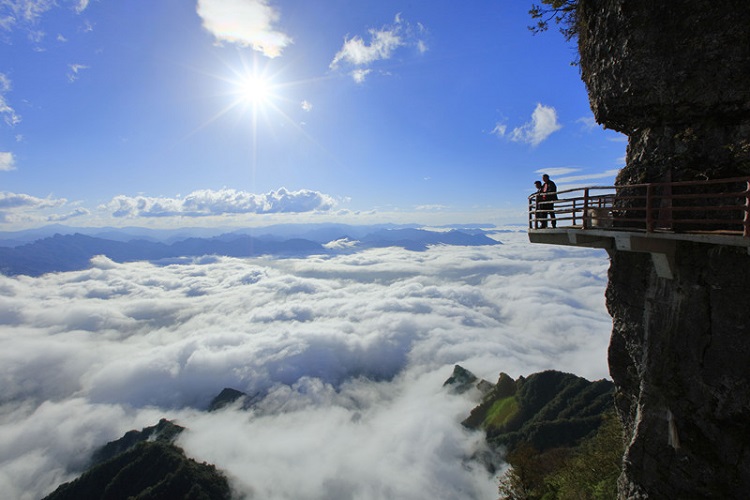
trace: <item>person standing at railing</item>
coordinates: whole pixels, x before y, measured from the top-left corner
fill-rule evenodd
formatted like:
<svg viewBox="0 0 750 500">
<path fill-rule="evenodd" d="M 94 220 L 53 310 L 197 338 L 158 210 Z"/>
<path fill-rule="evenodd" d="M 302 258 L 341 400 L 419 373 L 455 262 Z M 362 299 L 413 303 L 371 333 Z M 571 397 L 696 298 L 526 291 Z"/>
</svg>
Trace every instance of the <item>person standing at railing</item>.
<svg viewBox="0 0 750 500">
<path fill-rule="evenodd" d="M 534 184 L 536 188 L 535 204 L 535 208 L 534 212 L 537 223 L 536 227 L 541 228 L 547 228 L 547 212 L 541 211 L 543 208 L 543 195 L 542 193 L 543 185 L 541 181 L 537 180 Z"/>
<path fill-rule="evenodd" d="M 556 193 L 557 191 L 557 185 L 550 179 L 548 174 L 543 174 L 542 178 L 543 182 L 542 189 L 542 198 L 544 202 L 542 208 L 544 215 L 549 214 L 551 221 L 552 228 L 556 228 L 556 217 L 554 211 L 554 203 L 558 198 Z M 543 227 L 546 227 L 546 220 L 545 222 Z"/>
</svg>

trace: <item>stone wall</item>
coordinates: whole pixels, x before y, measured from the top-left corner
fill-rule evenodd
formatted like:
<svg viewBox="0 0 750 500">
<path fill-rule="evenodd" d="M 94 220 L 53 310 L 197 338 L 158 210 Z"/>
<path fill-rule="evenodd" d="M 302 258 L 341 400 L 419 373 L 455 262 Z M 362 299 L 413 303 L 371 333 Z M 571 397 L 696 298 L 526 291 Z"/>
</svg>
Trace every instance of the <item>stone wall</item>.
<svg viewBox="0 0 750 500">
<path fill-rule="evenodd" d="M 606 301 L 614 322 L 609 352 L 610 373 L 617 387 L 616 405 L 627 430 L 624 471 L 619 484 L 621 498 L 740 498 L 750 489 L 750 256 L 741 249 L 683 242 L 677 245 L 673 280 L 657 277 L 648 254 L 616 252 L 612 257 Z M 579 44 L 581 71 L 596 119 L 605 126 L 629 135 L 627 164 L 618 177 L 617 184 L 722 178 L 750 175 L 750 2 L 733 0 L 683 0 L 679 2 L 646 0 L 579 0 Z"/>
</svg>

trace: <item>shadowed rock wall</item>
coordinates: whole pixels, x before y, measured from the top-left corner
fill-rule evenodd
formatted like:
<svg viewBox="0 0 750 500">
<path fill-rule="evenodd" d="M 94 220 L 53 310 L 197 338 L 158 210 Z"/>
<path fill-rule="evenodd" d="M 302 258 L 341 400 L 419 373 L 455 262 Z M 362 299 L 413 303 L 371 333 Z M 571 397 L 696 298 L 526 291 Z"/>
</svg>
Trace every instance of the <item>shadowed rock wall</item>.
<svg viewBox="0 0 750 500">
<path fill-rule="evenodd" d="M 740 498 L 750 490 L 750 259 L 745 250 L 684 242 L 677 245 L 673 280 L 657 277 L 648 254 L 617 252 L 612 256 L 606 302 L 614 323 L 609 352 L 610 372 L 617 387 L 616 405 L 626 428 L 628 445 L 620 487 L 621 498 Z M 579 46 L 582 77 L 588 89 L 592 109 L 599 123 L 628 135 L 627 164 L 618 176 L 617 184 L 722 178 L 750 175 L 750 2 L 723 0 L 579 0 Z"/>
</svg>

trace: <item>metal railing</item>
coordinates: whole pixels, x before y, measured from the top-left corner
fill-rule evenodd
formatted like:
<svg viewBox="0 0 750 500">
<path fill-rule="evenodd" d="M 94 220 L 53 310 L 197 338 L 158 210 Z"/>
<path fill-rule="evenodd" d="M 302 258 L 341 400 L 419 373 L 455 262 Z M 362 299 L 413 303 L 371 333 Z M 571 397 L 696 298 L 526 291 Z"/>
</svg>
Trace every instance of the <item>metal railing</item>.
<svg viewBox="0 0 750 500">
<path fill-rule="evenodd" d="M 556 191 L 557 200 L 551 201 L 542 199 L 543 193 L 534 193 L 528 197 L 529 229 L 545 229 L 553 226 L 586 229 L 604 229 L 655 232 L 717 232 L 750 237 L 750 177 L 739 178 L 661 183 L 635 184 L 620 186 L 596 186 Z"/>
</svg>

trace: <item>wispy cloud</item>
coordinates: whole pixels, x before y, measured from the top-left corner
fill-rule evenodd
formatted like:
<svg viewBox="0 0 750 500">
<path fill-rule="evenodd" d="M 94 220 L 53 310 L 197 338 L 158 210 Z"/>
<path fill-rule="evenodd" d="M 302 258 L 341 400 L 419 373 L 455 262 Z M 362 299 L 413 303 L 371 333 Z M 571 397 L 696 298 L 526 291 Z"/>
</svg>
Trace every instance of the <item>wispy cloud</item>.
<svg viewBox="0 0 750 500">
<path fill-rule="evenodd" d="M 90 210 L 80 207 L 79 207 L 69 212 L 61 214 L 54 214 L 47 217 L 47 221 L 52 222 L 62 222 L 81 217 L 85 216 L 90 215 Z"/>
<path fill-rule="evenodd" d="M 2 0 L 0 3 L 0 28 L 10 32 L 17 27 L 21 27 L 28 30 L 30 40 L 37 42 L 41 41 L 45 35 L 43 31 L 33 28 L 45 13 L 60 6 L 59 2 L 55 0 Z M 72 9 L 78 14 L 82 13 L 89 5 L 89 0 L 67 0 L 62 3 L 73 4 Z"/>
<path fill-rule="evenodd" d="M 580 123 L 586 131 L 591 131 L 599 127 L 594 117 L 592 116 L 585 116 L 587 117 L 582 117 L 577 120 L 576 119 L 576 123 Z"/>
<path fill-rule="evenodd" d="M 548 106 L 538 103 L 532 114 L 531 121 L 519 127 L 513 129 L 510 134 L 510 139 L 515 142 L 521 142 L 536 146 L 548 138 L 553 133 L 562 128 L 562 126 L 557 119 L 557 113 L 554 107 Z"/>
<path fill-rule="evenodd" d="M 6 95 L 12 88 L 11 80 L 3 73 L 0 73 L 0 114 L 7 125 L 14 126 L 21 122 L 21 117 L 16 112 L 8 103 L 6 99 Z"/>
<path fill-rule="evenodd" d="M 117 264 L 103 257 L 94 258 L 90 270 L 33 277 L 0 277 L 0 415 L 0 487 L 7 498 L 41 498 L 84 466 L 91 450 L 131 429 L 152 425 L 165 416 L 188 428 L 178 442 L 195 460 L 212 462 L 227 473 L 237 494 L 267 498 L 492 498 L 497 495 L 496 477 L 468 459 L 483 448 L 483 434 L 469 432 L 459 424 L 476 401 L 473 396 L 454 396 L 440 388 L 456 362 L 493 382 L 501 370 L 514 377 L 553 368 L 595 379 L 607 377 L 606 351 L 612 324 L 603 302 L 608 262 L 604 251 L 529 244 L 524 232 L 503 234 L 503 245 L 488 247 L 434 247 L 421 254 L 398 249 L 378 249 L 327 258 L 289 259 L 201 258 L 181 265 Z M 213 413 L 199 412 L 224 386 L 265 396 L 252 413 L 233 408 Z"/>
<path fill-rule="evenodd" d="M 217 42 L 226 42 L 250 47 L 270 58 L 274 58 L 280 56 L 285 48 L 293 42 L 292 38 L 275 27 L 280 17 L 279 11 L 271 5 L 270 0 L 197 0 L 197 12 L 203 22 L 203 27 L 216 38 Z"/>
<path fill-rule="evenodd" d="M 492 128 L 491 134 L 495 135 L 498 137 L 504 137 L 507 130 L 507 126 L 505 124 L 497 123 L 493 129 Z"/>
<path fill-rule="evenodd" d="M 585 173 L 581 173 L 584 169 L 577 167 L 553 167 L 539 169 L 534 172 L 540 175 L 545 174 L 550 175 L 559 187 L 565 184 L 573 184 L 576 186 L 566 186 L 566 189 L 577 186 L 583 185 L 583 181 L 588 181 L 598 179 L 613 179 L 619 171 L 619 169 L 612 169 L 601 172 Z M 577 173 L 577 175 L 568 175 Z"/>
<path fill-rule="evenodd" d="M 343 64 L 356 67 L 349 73 L 356 83 L 363 83 L 372 70 L 369 66 L 376 62 L 391 59 L 397 49 L 412 44 L 420 54 L 428 50 L 426 42 L 421 37 L 427 30 L 419 23 L 416 30 L 398 14 L 394 17 L 394 23 L 381 28 L 368 30 L 369 40 L 367 41 L 360 36 L 346 37 L 343 46 L 335 55 L 330 65 L 330 69 L 336 69 Z"/>
<path fill-rule="evenodd" d="M 547 174 L 551 176 L 561 176 L 580 171 L 582 168 L 574 167 L 552 167 L 550 168 L 544 168 L 536 170 L 535 173 L 541 174 Z"/>
<path fill-rule="evenodd" d="M 77 3 L 74 8 L 75 12 L 80 14 L 81 13 L 87 8 L 89 4 L 89 0 L 77 0 Z"/>
<path fill-rule="evenodd" d="M 68 67 L 69 70 L 67 74 L 68 81 L 72 83 L 78 80 L 80 76 L 80 72 L 86 69 L 89 69 L 89 66 L 81 64 L 69 64 Z"/>
<path fill-rule="evenodd" d="M 558 183 L 568 183 L 579 182 L 587 180 L 599 179 L 608 178 L 614 178 L 618 174 L 619 170 L 618 169 L 606 170 L 608 171 L 603 172 L 584 174 L 573 176 L 560 177 L 556 179 Z"/>
<path fill-rule="evenodd" d="M 100 208 L 110 211 L 114 217 L 169 217 L 176 216 L 199 217 L 218 215 L 237 214 L 298 213 L 316 211 L 327 211 L 333 209 L 337 203 L 333 197 L 319 192 L 305 189 L 294 191 L 281 188 L 275 191 L 259 194 L 231 189 L 195 191 L 185 196 L 176 198 L 119 195 Z"/>
<path fill-rule="evenodd" d="M 3 0 L 2 5 L 4 12 L 3 26 L 8 30 L 20 23 L 33 23 L 37 21 L 40 16 L 51 9 L 56 6 L 55 0 Z"/>
</svg>

